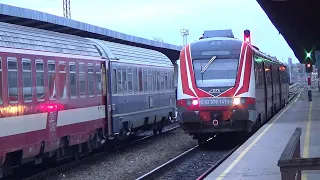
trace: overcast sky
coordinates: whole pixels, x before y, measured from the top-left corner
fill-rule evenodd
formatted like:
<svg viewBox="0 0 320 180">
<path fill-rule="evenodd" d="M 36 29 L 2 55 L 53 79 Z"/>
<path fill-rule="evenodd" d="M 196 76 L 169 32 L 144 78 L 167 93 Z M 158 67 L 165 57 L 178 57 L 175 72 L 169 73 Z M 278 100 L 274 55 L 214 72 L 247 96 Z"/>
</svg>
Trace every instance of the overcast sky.
<svg viewBox="0 0 320 180">
<path fill-rule="evenodd" d="M 288 57 L 292 57 L 294 62 L 298 62 L 292 51 L 282 36 L 273 25 L 259 5 L 255 0 L 112 0 L 71 0 L 71 18 L 75 20 L 136 36 L 151 39 L 158 37 L 162 38 L 164 42 L 177 45 L 182 45 L 182 38 L 180 33 L 180 29 L 185 28 L 189 30 L 188 42 L 197 40 L 202 34 L 204 30 L 227 29 L 232 29 L 236 38 L 243 39 L 243 30 L 248 29 L 251 31 L 252 43 L 257 46 L 260 50 L 287 62 Z M 63 0 L 0 0 L 1 3 L 31 9 L 56 15 L 63 16 Z"/>
</svg>

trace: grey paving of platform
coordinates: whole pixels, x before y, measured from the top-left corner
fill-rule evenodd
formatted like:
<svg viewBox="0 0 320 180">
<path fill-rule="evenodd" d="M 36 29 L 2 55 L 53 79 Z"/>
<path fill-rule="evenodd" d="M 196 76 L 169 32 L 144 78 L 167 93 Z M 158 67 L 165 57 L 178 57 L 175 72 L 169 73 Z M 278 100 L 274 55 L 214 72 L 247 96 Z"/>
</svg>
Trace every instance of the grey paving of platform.
<svg viewBox="0 0 320 180">
<path fill-rule="evenodd" d="M 205 179 L 242 180 L 255 180 L 253 179 L 266 180 L 281 179 L 279 166 L 277 166 L 277 162 L 287 143 L 296 127 L 302 127 L 301 144 L 301 156 L 303 155 L 305 136 L 309 115 L 310 103 L 307 98 L 307 95 L 304 91 L 301 95 L 284 109 L 278 113 L 275 117 L 266 124 L 235 152 Z M 313 157 L 320 156 L 319 146 L 320 146 L 320 133 L 320 92 L 313 92 L 312 110 L 310 134 L 310 140 L 308 157 Z M 320 179 L 320 173 L 317 171 L 308 171 L 307 180 Z"/>
</svg>

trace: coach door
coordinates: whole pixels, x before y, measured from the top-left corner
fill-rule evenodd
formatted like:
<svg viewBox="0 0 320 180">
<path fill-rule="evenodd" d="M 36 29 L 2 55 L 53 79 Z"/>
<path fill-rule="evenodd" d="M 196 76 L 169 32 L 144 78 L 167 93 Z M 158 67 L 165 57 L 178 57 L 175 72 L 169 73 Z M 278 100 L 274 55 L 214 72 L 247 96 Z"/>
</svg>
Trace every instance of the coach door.
<svg viewBox="0 0 320 180">
<path fill-rule="evenodd" d="M 263 71 L 262 69 L 263 75 L 263 81 L 264 93 L 264 97 L 265 113 L 265 121 L 269 120 L 268 119 L 268 90 L 267 92 L 268 88 L 268 84 L 267 83 L 268 79 L 267 79 L 268 77 L 266 76 L 265 67 L 266 67 L 264 62 L 262 62 L 262 67 Z"/>
<path fill-rule="evenodd" d="M 279 88 L 279 97 L 280 107 L 279 108 L 281 109 L 283 105 L 282 100 L 282 83 L 281 85 L 282 81 L 281 83 L 281 78 L 280 78 L 282 73 L 280 69 L 281 66 L 277 68 L 278 73 L 276 74 L 278 74 L 277 79 L 277 81 L 280 83 L 277 83 L 277 84 Z"/>
<path fill-rule="evenodd" d="M 272 104 L 271 108 L 272 106 L 272 110 L 271 113 L 272 111 L 272 116 L 273 116 L 275 112 L 274 111 L 275 108 L 274 107 L 275 96 L 274 98 L 275 94 L 275 90 L 274 86 L 275 88 L 274 83 L 275 85 L 274 76 L 274 70 L 272 65 L 270 65 L 270 73 L 271 79 L 270 77 L 271 82 L 271 86 L 272 90 L 271 89 L 272 95 Z"/>
<path fill-rule="evenodd" d="M 110 62 L 109 60 L 105 60 L 102 64 L 102 84 L 103 96 L 105 103 L 105 112 L 104 117 L 105 117 L 107 122 L 108 136 L 111 137 L 113 133 L 113 130 L 112 125 L 113 127 L 111 116 L 111 103 L 110 82 L 109 77 L 111 77 L 109 68 L 110 66 Z"/>
</svg>

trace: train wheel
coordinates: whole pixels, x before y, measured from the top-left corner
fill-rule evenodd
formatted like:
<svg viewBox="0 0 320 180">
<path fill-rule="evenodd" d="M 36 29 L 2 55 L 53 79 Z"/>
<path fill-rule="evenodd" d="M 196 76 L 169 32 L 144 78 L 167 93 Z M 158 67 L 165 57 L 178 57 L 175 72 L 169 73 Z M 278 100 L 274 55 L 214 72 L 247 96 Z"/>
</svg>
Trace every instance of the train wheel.
<svg viewBox="0 0 320 180">
<path fill-rule="evenodd" d="M 157 129 L 153 129 L 153 135 L 157 135 L 158 130 Z"/>
<path fill-rule="evenodd" d="M 158 128 L 157 129 L 159 134 L 161 134 L 164 126 L 164 120 L 160 121 L 158 124 Z"/>
<path fill-rule="evenodd" d="M 75 161 L 78 161 L 80 158 L 80 153 L 76 151 L 75 151 L 73 156 L 74 156 Z"/>
</svg>

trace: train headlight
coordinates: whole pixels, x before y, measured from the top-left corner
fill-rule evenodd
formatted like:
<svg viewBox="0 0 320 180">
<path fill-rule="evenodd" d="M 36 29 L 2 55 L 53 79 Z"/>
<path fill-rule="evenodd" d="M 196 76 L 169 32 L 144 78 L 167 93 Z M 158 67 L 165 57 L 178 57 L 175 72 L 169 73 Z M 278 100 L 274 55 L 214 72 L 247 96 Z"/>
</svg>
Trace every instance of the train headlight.
<svg viewBox="0 0 320 180">
<path fill-rule="evenodd" d="M 234 105 L 238 105 L 242 103 L 241 102 L 240 98 L 233 98 L 233 103 Z"/>
<path fill-rule="evenodd" d="M 195 100 L 192 100 L 192 105 L 196 106 L 197 104 L 198 106 L 199 102 L 197 99 L 193 99 Z"/>
</svg>

